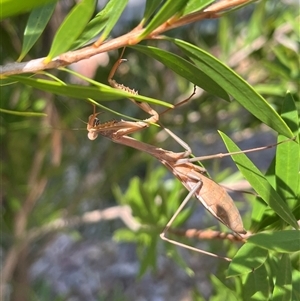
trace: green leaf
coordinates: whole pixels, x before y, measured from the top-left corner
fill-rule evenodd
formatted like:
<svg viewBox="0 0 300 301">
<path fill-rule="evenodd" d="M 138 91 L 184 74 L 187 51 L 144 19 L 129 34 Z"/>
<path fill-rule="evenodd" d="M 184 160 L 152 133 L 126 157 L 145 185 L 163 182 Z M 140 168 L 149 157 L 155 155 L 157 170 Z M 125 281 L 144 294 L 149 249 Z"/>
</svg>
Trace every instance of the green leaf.
<svg viewBox="0 0 300 301">
<path fill-rule="evenodd" d="M 16 5 L 16 0 L 1 0 L 0 6 L 1 8 L 0 20 L 15 15 L 24 13 L 34 9 L 38 7 L 43 6 L 50 3 L 55 3 L 58 1 L 56 0 L 34 0 L 18 1 Z"/>
<path fill-rule="evenodd" d="M 290 138 L 294 137 L 293 136 L 292 132 L 274 109 L 267 102 L 262 96 L 255 91 L 252 87 L 230 68 L 219 61 L 210 54 L 194 45 L 178 39 L 166 38 L 164 39 L 171 41 L 179 47 L 188 57 L 194 61 L 199 68 L 221 86 L 225 91 L 231 95 L 243 106 L 256 117 L 276 131 Z"/>
<path fill-rule="evenodd" d="M 156 257 L 157 239 L 157 234 L 152 235 L 150 236 L 151 240 L 151 241 L 148 246 L 147 250 L 143 251 L 147 254 L 142 254 L 144 255 L 140 257 L 140 270 L 138 276 L 139 277 L 140 277 L 145 274 L 146 271 L 149 266 L 154 268 L 156 267 L 157 255 Z"/>
<path fill-rule="evenodd" d="M 278 266 L 277 272 L 275 276 L 276 276 L 276 280 L 274 289 L 273 293 L 273 297 L 272 301 L 290 301 L 292 297 L 292 269 L 291 265 L 290 256 L 287 254 L 283 254 Z"/>
<path fill-rule="evenodd" d="M 42 79 L 30 78 L 27 76 L 11 76 L 10 79 L 18 81 L 38 89 L 52 93 L 71 97 L 79 99 L 89 99 L 87 98 L 101 99 L 101 101 L 108 101 L 115 100 L 123 98 L 132 98 L 139 101 L 151 103 L 168 107 L 172 107 L 172 105 L 162 101 L 140 95 L 134 95 L 124 91 L 118 90 L 106 85 L 98 83 L 96 87 L 91 87 L 75 85 L 67 85 L 63 83 L 47 80 Z"/>
<path fill-rule="evenodd" d="M 292 300 L 300 300 L 300 285 L 299 287 L 300 279 L 300 271 L 297 269 L 293 269 L 292 272 L 292 282 L 293 286 L 292 295 Z M 299 256 L 295 259 L 299 261 Z M 299 267 L 299 264 L 298 265 Z"/>
<path fill-rule="evenodd" d="M 51 47 L 50 51 L 45 61 L 51 61 L 52 58 L 57 56 L 69 50 L 71 46 L 81 34 L 88 23 L 94 11 L 95 7 L 95 0 L 83 0 L 76 5 L 65 18 L 63 22 L 57 31 L 54 37 Z"/>
<path fill-rule="evenodd" d="M 76 41 L 72 44 L 71 49 L 75 49 L 79 48 L 83 46 L 92 40 L 98 33 L 102 31 L 106 24 L 109 17 L 106 13 L 102 10 L 89 22 L 83 32 Z"/>
<path fill-rule="evenodd" d="M 275 187 L 282 199 L 286 200 L 289 207 L 293 210 L 293 214 L 296 218 L 298 220 L 297 214 L 299 210 L 297 210 L 299 190 L 299 175 L 298 171 L 299 161 L 299 147 L 297 143 L 292 141 L 287 143 L 283 143 L 277 146 L 276 156 L 266 174 L 267 179 L 273 187 Z M 272 224 L 273 224 L 272 229 L 282 229 L 282 225 L 280 225 L 278 217 L 270 210 L 266 210 L 268 206 L 259 199 L 257 199 L 254 204 L 252 212 L 252 221 L 251 230 L 255 233 L 263 229 Z M 294 134 L 296 137 L 298 134 L 298 116 L 296 107 L 291 95 L 288 93 L 283 104 L 281 116 Z M 288 139 L 285 137 L 279 136 L 278 142 Z"/>
<path fill-rule="evenodd" d="M 142 40 L 147 36 L 159 26 L 179 12 L 186 6 L 187 2 L 186 0 L 175 0 L 177 1 L 171 0 L 167 0 L 162 7 L 154 16 L 150 22 L 145 28 L 141 35 L 137 38 L 141 40 Z"/>
<path fill-rule="evenodd" d="M 268 211 L 268 206 L 260 197 L 256 197 L 256 198 L 252 207 L 251 222 L 250 230 L 252 233 L 256 233 L 263 228 L 262 225 L 263 222 L 265 226 L 267 226 L 270 224 L 264 222 L 266 220 L 266 216 L 270 216 L 274 217 L 274 211 L 269 208 L 269 210 Z M 278 220 L 280 218 L 275 214 L 276 219 Z"/>
<path fill-rule="evenodd" d="M 32 112 L 24 112 L 8 110 L 0 108 L 0 112 L 8 114 L 20 116 L 33 117 L 44 117 L 48 115 L 44 113 Z"/>
<path fill-rule="evenodd" d="M 265 19 L 266 14 L 265 9 L 266 11 L 266 4 L 263 2 L 259 2 L 261 3 L 257 3 L 256 7 L 249 19 L 249 23 L 246 25 L 249 26 L 248 30 L 249 34 L 248 41 L 252 42 L 253 41 L 257 38 L 262 36 L 261 29 L 264 26 L 266 26 Z"/>
<path fill-rule="evenodd" d="M 162 0 L 147 0 L 146 2 L 144 14 L 142 23 L 143 23 L 147 22 L 150 17 L 151 17 L 154 12 L 159 6 L 161 4 Z"/>
<path fill-rule="evenodd" d="M 243 175 L 247 180 L 253 188 L 266 203 L 285 221 L 293 227 L 297 229 L 298 225 L 296 220 L 288 206 L 260 171 L 251 161 L 245 154 L 241 153 L 239 154 L 231 156 L 236 165 Z M 220 134 L 229 152 L 239 152 L 241 151 L 233 141 L 227 136 L 223 133 L 219 131 Z M 286 143 L 294 143 L 293 141 Z"/>
<path fill-rule="evenodd" d="M 208 92 L 212 94 L 216 95 L 228 101 L 230 100 L 229 96 L 224 89 L 223 89 L 213 80 L 193 64 L 184 59 L 179 56 L 172 53 L 155 47 L 147 46 L 136 45 L 136 46 L 131 47 L 159 61 L 172 70 L 189 81 L 202 88 Z"/>
<path fill-rule="evenodd" d="M 218 288 L 218 295 L 221 296 L 222 294 L 222 299 L 225 300 L 234 300 L 238 301 L 238 299 L 235 293 L 230 289 L 219 279 L 214 275 L 212 274 L 211 273 L 210 277 L 213 284 L 215 288 Z M 219 298 L 215 300 L 220 300 Z"/>
<path fill-rule="evenodd" d="M 250 273 L 262 266 L 266 260 L 268 255 L 268 251 L 258 247 L 251 244 L 246 243 L 239 249 L 229 266 L 227 273 L 227 277 L 234 277 L 236 276 L 245 274 Z"/>
<path fill-rule="evenodd" d="M 22 50 L 20 55 L 17 61 L 21 61 L 29 51 L 36 42 L 43 32 L 54 11 L 56 4 L 54 1 L 53 3 L 49 3 L 43 6 L 36 8 L 30 13 L 24 33 L 24 37 L 23 41 Z"/>
<path fill-rule="evenodd" d="M 203 9 L 209 5 L 210 4 L 214 2 L 214 0 L 189 0 L 187 4 L 184 9 L 183 14 L 184 15 L 185 15 L 199 11 Z"/>
<path fill-rule="evenodd" d="M 265 265 L 262 265 L 261 267 L 246 275 L 243 280 L 243 290 L 242 299 L 240 300 L 247 301 L 264 301 L 268 300 L 270 290 L 269 281 Z"/>
<path fill-rule="evenodd" d="M 281 197 L 286 200 L 290 207 L 293 208 L 297 205 L 298 201 L 299 180 L 300 174 L 299 175 L 300 165 L 300 145 L 296 142 L 282 143 L 277 146 L 276 155 L 276 163 L 275 167 L 276 173 L 276 182 L 277 190 Z M 299 136 L 299 122 L 297 109 L 294 101 L 289 92 L 284 101 L 281 115 L 282 117 L 293 132 L 295 136 Z M 286 137 L 280 135 L 278 138 L 278 142 L 286 140 Z"/>
<path fill-rule="evenodd" d="M 265 84 L 261 84 L 255 85 L 255 89 L 258 93 L 267 95 L 272 96 L 278 96 L 280 97 L 285 94 L 286 90 L 286 87 L 282 86 L 276 86 L 272 83 L 273 84 L 267 83 Z"/>
<path fill-rule="evenodd" d="M 113 239 L 118 242 L 137 242 L 137 237 L 135 232 L 129 229 L 125 228 L 121 228 L 116 230 L 113 235 Z"/>
<path fill-rule="evenodd" d="M 268 233 L 261 233 L 254 235 L 247 239 L 248 243 L 255 244 L 255 245 L 268 250 L 272 250 L 278 252 L 287 253 L 296 252 L 300 250 L 300 230 L 282 230 L 284 231 L 279 231 Z"/>
<path fill-rule="evenodd" d="M 123 1 L 117 0 L 110 0 L 104 9 L 103 12 L 104 13 L 109 17 L 104 30 L 99 40 L 99 44 L 106 39 L 115 25 L 119 19 L 126 6 L 128 2 L 128 0 L 121 0 Z"/>
</svg>

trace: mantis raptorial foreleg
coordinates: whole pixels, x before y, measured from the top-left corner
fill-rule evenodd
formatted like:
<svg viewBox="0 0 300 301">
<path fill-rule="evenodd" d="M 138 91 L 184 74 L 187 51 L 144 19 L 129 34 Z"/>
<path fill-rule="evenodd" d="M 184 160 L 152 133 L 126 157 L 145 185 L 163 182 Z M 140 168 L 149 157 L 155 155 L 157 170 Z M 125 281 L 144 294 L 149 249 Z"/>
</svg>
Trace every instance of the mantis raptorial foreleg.
<svg viewBox="0 0 300 301">
<path fill-rule="evenodd" d="M 150 118 L 144 120 L 144 122 L 149 123 L 157 123 L 159 120 L 159 116 L 177 107 L 182 105 L 191 99 L 196 93 L 196 86 L 194 86 L 194 89 L 191 95 L 187 98 L 174 105 L 172 108 L 169 108 L 159 114 L 158 113 L 158 112 L 151 107 L 148 103 L 144 102 L 140 102 L 135 100 L 131 98 L 129 98 L 133 103 L 140 107 L 140 108 L 151 116 Z M 124 47 L 119 58 L 115 63 L 110 72 L 108 77 L 108 81 L 110 85 L 114 88 L 125 91 L 134 95 L 138 95 L 138 91 L 130 88 L 122 84 L 120 84 L 113 79 L 114 75 L 121 63 L 128 61 L 127 60 L 122 58 L 125 50 L 125 48 Z"/>
<path fill-rule="evenodd" d="M 115 137 L 120 136 L 128 135 L 135 132 L 148 127 L 150 123 L 158 123 L 159 119 L 159 116 L 170 110 L 168 109 L 159 114 L 147 103 L 137 101 L 131 98 L 129 98 L 132 102 L 138 106 L 143 110 L 152 116 L 149 118 L 142 121 L 135 122 L 125 121 L 121 120 L 121 121 L 112 120 L 104 123 L 100 123 L 100 120 L 96 117 L 101 113 L 96 113 L 94 105 L 93 114 L 89 116 L 87 127 L 88 132 L 88 138 L 91 140 L 95 140 L 97 137 L 99 132 L 104 132 L 108 130 L 112 131 L 113 129 L 115 132 Z M 111 70 L 108 77 L 108 81 L 111 86 L 117 89 L 125 91 L 134 95 L 139 94 L 135 90 L 118 83 L 113 79 L 113 77 L 120 64 L 127 60 L 122 58 L 125 48 L 123 50 L 119 58 L 114 65 Z M 185 103 L 189 100 L 195 95 L 196 91 L 196 86 L 194 86 L 194 89 L 191 95 L 187 98 L 174 105 L 174 108 L 181 105 Z"/>
<path fill-rule="evenodd" d="M 135 90 L 123 85 L 116 82 L 113 78 L 114 75 L 116 71 L 121 63 L 127 61 L 126 59 L 122 59 L 123 53 L 124 55 L 125 48 L 123 48 L 122 52 L 119 58 L 114 65 L 109 74 L 108 81 L 110 85 L 114 88 L 125 91 L 134 95 L 138 95 L 138 91 Z M 159 119 L 159 115 L 148 103 L 142 102 L 137 101 L 132 98 L 129 98 L 132 102 L 141 108 L 142 110 L 151 115 L 151 117 L 147 119 L 143 120 L 147 123 L 156 123 Z"/>
<path fill-rule="evenodd" d="M 109 132 L 115 139 L 119 136 L 122 136 L 130 134 L 136 132 L 145 128 L 149 126 L 146 122 L 141 121 L 135 122 L 125 121 L 121 120 L 121 121 L 112 120 L 107 122 L 101 123 L 99 119 L 96 117 L 101 113 L 96 113 L 95 110 L 95 104 L 93 114 L 89 116 L 89 119 L 87 125 L 88 134 L 88 138 L 91 140 L 95 140 L 98 136 L 99 133 L 104 136 L 105 136 L 105 132 Z"/>
</svg>

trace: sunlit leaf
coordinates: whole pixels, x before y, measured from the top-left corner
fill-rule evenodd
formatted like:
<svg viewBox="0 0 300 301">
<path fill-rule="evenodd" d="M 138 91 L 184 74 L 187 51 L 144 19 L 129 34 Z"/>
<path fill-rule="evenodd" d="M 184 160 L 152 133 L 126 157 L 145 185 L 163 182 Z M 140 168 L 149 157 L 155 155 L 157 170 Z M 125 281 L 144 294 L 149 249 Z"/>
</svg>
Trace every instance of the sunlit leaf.
<svg viewBox="0 0 300 301">
<path fill-rule="evenodd" d="M 157 246 L 157 235 L 153 235 L 153 234 L 149 237 L 151 237 L 151 242 L 148 247 L 146 251 L 145 249 L 146 255 L 142 256 L 140 256 L 140 270 L 138 276 L 141 277 L 146 271 L 148 267 L 156 268 L 157 254 L 156 250 Z"/>
<path fill-rule="evenodd" d="M 44 117 L 48 115 L 44 113 L 34 112 L 24 112 L 8 110 L 0 108 L 0 112 L 13 115 L 29 117 Z"/>
<path fill-rule="evenodd" d="M 285 231 L 280 231 L 264 233 L 259 233 L 250 237 L 247 242 L 268 250 L 273 250 L 273 251 L 286 253 L 295 252 L 299 251 L 300 241 L 300 230 L 283 230 Z"/>
<path fill-rule="evenodd" d="M 24 13 L 34 9 L 38 7 L 43 6 L 50 3 L 57 2 L 57 0 L 36 0 L 18 1 L 17 6 L 15 0 L 2 0 L 0 6 L 1 4 L 1 9 L 0 20 L 15 15 Z"/>
<path fill-rule="evenodd" d="M 97 86 L 91 87 L 75 85 L 68 85 L 58 82 L 47 80 L 42 79 L 30 78 L 26 76 L 11 76 L 10 78 L 28 85 L 38 89 L 56 94 L 61 95 L 67 96 L 79 99 L 85 99 L 92 98 L 98 100 L 104 101 L 108 101 L 115 100 L 123 98 L 132 98 L 137 100 L 151 103 L 168 107 L 172 107 L 172 105 L 162 101 L 140 95 L 134 95 L 124 91 L 119 90 L 103 84 L 98 83 Z"/>
<path fill-rule="evenodd" d="M 209 77 L 193 64 L 179 56 L 167 51 L 157 48 L 149 46 L 143 46 L 137 45 L 131 48 L 133 48 L 159 61 L 172 70 L 181 76 L 185 78 L 196 85 L 202 88 L 208 92 L 218 96 L 228 101 L 230 100 L 228 95 L 225 90 L 220 87 L 217 82 L 216 82 Z"/>
<path fill-rule="evenodd" d="M 187 3 L 187 1 L 185 0 L 175 0 L 177 1 L 171 0 L 167 0 L 151 20 L 142 33 L 139 37 L 140 40 L 144 39 L 144 38 L 154 30 L 160 25 L 162 24 L 177 13 L 181 11 Z"/>
<path fill-rule="evenodd" d="M 227 277 L 231 277 L 245 274 L 250 273 L 254 270 L 258 269 L 259 267 L 263 265 L 266 260 L 268 255 L 268 251 L 248 243 L 246 243 L 239 249 L 229 266 L 227 273 Z"/>
<path fill-rule="evenodd" d="M 246 275 L 243 280 L 243 290 L 242 294 L 243 296 L 241 300 L 246 301 L 264 301 L 268 300 L 270 289 L 268 276 L 265 265 L 262 265 L 261 267 Z"/>
<path fill-rule="evenodd" d="M 101 32 L 105 26 L 109 16 L 102 10 L 88 23 L 86 27 L 82 33 L 74 43 L 72 44 L 71 49 L 75 49 L 79 48 L 83 46 L 89 42 L 94 38 L 98 35 L 97 34 Z"/>
<path fill-rule="evenodd" d="M 245 154 L 241 153 L 236 155 L 232 155 L 232 158 L 238 168 L 253 188 L 259 195 L 280 217 L 289 224 L 295 228 L 299 228 L 297 222 L 294 216 L 288 206 L 260 171 L 251 161 Z M 241 151 L 233 141 L 227 136 L 223 133 L 219 131 L 220 134 L 229 152 L 239 152 Z M 289 142 L 293 144 L 293 141 Z"/>
<path fill-rule="evenodd" d="M 290 301 L 292 296 L 292 270 L 290 258 L 288 254 L 283 254 L 281 259 L 280 259 L 276 275 L 275 276 L 276 278 L 275 285 L 273 293 L 273 301 Z"/>
<path fill-rule="evenodd" d="M 253 89 L 250 85 L 231 69 L 215 58 L 212 55 L 196 46 L 181 40 L 177 39 L 165 38 L 171 41 L 175 44 L 191 59 L 192 59 L 199 68 L 216 82 L 229 94 L 233 96 L 237 101 L 256 117 L 269 126 L 278 132 L 292 139 L 293 134 L 285 123 L 275 110 L 270 106 L 264 98 Z"/>
<path fill-rule="evenodd" d="M 54 36 L 50 51 L 45 61 L 49 61 L 53 58 L 69 50 L 71 46 L 81 34 L 88 23 L 94 11 L 95 7 L 95 0 L 83 0 L 75 5 L 75 6 L 66 17 Z"/>
<path fill-rule="evenodd" d="M 163 0 L 147 0 L 146 2 L 144 14 L 143 19 L 143 23 L 148 21 L 148 20 L 152 15 L 154 12 L 159 6 L 162 1 Z"/>
<path fill-rule="evenodd" d="M 276 174 L 276 183 L 277 189 L 282 198 L 289 204 L 290 208 L 294 208 L 295 205 L 299 202 L 298 197 L 299 181 L 300 173 L 299 175 L 300 165 L 300 146 L 295 140 L 294 142 L 282 143 L 277 146 L 276 153 L 276 162 L 275 166 Z M 299 124 L 298 113 L 294 102 L 292 96 L 288 93 L 283 104 L 281 116 L 289 126 L 293 132 L 295 136 L 299 136 Z M 278 138 L 278 142 L 286 140 L 286 137 L 280 135 Z"/>
<path fill-rule="evenodd" d="M 199 11 L 203 9 L 209 5 L 210 4 L 214 2 L 214 0 L 189 0 L 187 4 L 184 9 L 183 14 L 184 15 L 186 15 L 194 12 Z"/>
<path fill-rule="evenodd" d="M 57 3 L 53 2 L 40 7 L 36 8 L 30 13 L 24 33 L 24 37 L 22 46 L 22 50 L 20 55 L 17 61 L 21 61 L 29 51 L 36 42 L 43 32 L 51 17 L 55 8 L 56 4 Z"/>
<path fill-rule="evenodd" d="M 119 19 L 126 6 L 128 2 L 128 0 L 121 0 L 123 1 L 117 0 L 110 0 L 107 4 L 102 13 L 108 15 L 108 19 L 105 25 L 105 28 L 101 36 L 97 42 L 97 44 L 99 44 L 106 39 L 115 25 Z"/>
<path fill-rule="evenodd" d="M 216 275 L 211 274 L 210 278 L 215 287 L 218 287 L 218 294 L 219 296 L 222 295 L 223 300 L 234 300 L 238 301 L 238 299 L 236 295 L 233 290 L 229 289 L 222 281 L 215 276 Z"/>
</svg>

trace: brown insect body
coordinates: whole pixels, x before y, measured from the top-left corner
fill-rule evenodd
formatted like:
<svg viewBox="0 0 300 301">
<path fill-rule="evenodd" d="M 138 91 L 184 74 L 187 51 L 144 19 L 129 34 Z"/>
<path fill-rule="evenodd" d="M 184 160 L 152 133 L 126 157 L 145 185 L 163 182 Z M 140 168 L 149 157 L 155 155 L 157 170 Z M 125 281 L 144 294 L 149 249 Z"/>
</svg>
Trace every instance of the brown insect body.
<svg viewBox="0 0 300 301">
<path fill-rule="evenodd" d="M 136 122 L 119 121 L 112 124 L 106 123 L 100 124 L 94 129 L 96 133 L 110 139 L 114 142 L 140 150 L 149 154 L 156 158 L 172 172 L 182 183 L 188 191 L 195 189 L 194 194 L 196 197 L 211 214 L 234 232 L 242 234 L 246 233 L 240 214 L 232 199 L 228 194 L 225 189 L 204 175 L 204 169 L 190 162 L 180 162 L 181 159 L 186 159 L 190 152 L 189 150 L 185 152 L 177 153 L 160 148 L 138 141 L 131 137 L 125 135 L 124 133 L 128 134 L 127 129 L 133 126 L 138 127 Z M 139 130 L 148 125 L 140 121 L 140 124 Z M 91 121 L 93 115 L 89 116 Z M 137 129 L 130 131 L 133 132 L 137 130 Z"/>
<path fill-rule="evenodd" d="M 165 164 L 164 165 L 168 167 L 169 171 L 173 169 L 173 173 L 182 183 L 188 191 L 190 191 L 196 188 L 194 195 L 211 214 L 226 226 L 236 233 L 245 234 L 246 232 L 243 226 L 242 220 L 238 210 L 233 200 L 228 194 L 225 189 L 209 178 L 203 175 L 203 171 L 197 169 L 198 166 L 191 163 L 185 163 L 181 165 L 176 165 L 174 168 Z"/>
</svg>

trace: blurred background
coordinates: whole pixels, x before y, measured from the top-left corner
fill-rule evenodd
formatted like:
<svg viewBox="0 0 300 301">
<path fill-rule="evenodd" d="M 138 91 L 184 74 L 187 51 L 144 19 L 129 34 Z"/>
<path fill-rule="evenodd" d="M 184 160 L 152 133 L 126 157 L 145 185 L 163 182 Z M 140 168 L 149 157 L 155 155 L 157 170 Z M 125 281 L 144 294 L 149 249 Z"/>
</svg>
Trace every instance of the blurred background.
<svg viewBox="0 0 300 301">
<path fill-rule="evenodd" d="M 47 117 L 26 117 L 1 113 L 0 121 L 1 153 L 1 264 L 9 283 L 6 287 L 5 300 L 210 300 L 217 295 L 218 286 L 211 273 L 224 277 L 224 270 L 228 264 L 220 260 L 178 249 L 180 256 L 174 255 L 167 245 L 159 239 L 159 235 L 171 214 L 157 222 L 154 258 L 149 259 L 152 241 L 135 240 L 125 228 L 133 229 L 141 220 L 132 218 L 128 206 L 132 194 L 147 198 L 146 203 L 173 202 L 174 210 L 186 194 L 184 188 L 153 158 L 136 150 L 115 144 L 101 137 L 94 141 L 87 140 L 86 123 L 93 107 L 87 102 L 43 92 L 21 84 L 1 87 L 1 108 L 9 110 L 46 112 Z M 278 111 L 288 89 L 299 105 L 297 78 L 299 81 L 299 2 L 287 1 L 258 1 L 219 19 L 206 20 L 170 31 L 167 35 L 182 39 L 206 50 L 232 68 L 261 93 Z M 216 130 L 224 131 L 244 149 L 275 143 L 276 139 L 273 133 L 234 101 L 228 103 L 198 88 L 194 97 L 187 103 L 161 116 L 161 122 L 189 144 L 197 157 L 226 151 Z M 193 85 L 166 68 L 158 62 L 127 47 L 124 56 L 128 62 L 121 65 L 115 76 L 118 82 L 135 89 L 141 94 L 174 104 L 192 94 Z M 28 15 L 23 15 L 1 21 L 1 65 L 17 60 L 21 50 L 22 38 Z M 69 67 L 74 70 L 107 85 L 107 76 L 120 53 L 116 51 L 102 54 Z M 74 3 L 66 0 L 60 1 L 46 31 L 24 61 L 47 55 L 54 33 Z M 234 184 L 243 191 L 245 185 L 231 163 L 231 159 L 205 161 L 205 166 L 215 181 Z M 142 18 L 145 2 L 131 0 L 112 33 L 112 38 L 122 35 L 136 26 Z M 181 151 L 177 143 L 155 126 L 134 135 L 136 139 L 168 150 Z M 191 208 L 184 226 L 202 229 L 220 225 L 195 202 Z M 149 117 L 127 99 L 102 104 L 126 115 L 141 119 Z M 194 240 L 193 245 L 218 254 L 234 254 L 238 246 L 222 241 L 199 242 Z M 251 201 L 241 193 L 234 193 L 234 199 L 246 222 L 251 212 Z M 274 149 L 256 153 L 250 156 L 262 170 L 266 170 L 273 157 Z M 142 42 L 176 53 L 178 49 L 163 40 Z M 82 85 L 87 84 L 58 70 L 50 71 L 64 81 Z M 20 250 L 16 238 L 23 227 L 27 232 L 26 242 Z M 102 122 L 118 117 L 104 111 L 100 116 Z M 99 1 L 98 10 L 102 9 L 107 1 Z M 159 113 L 165 108 L 155 107 Z"/>
</svg>

